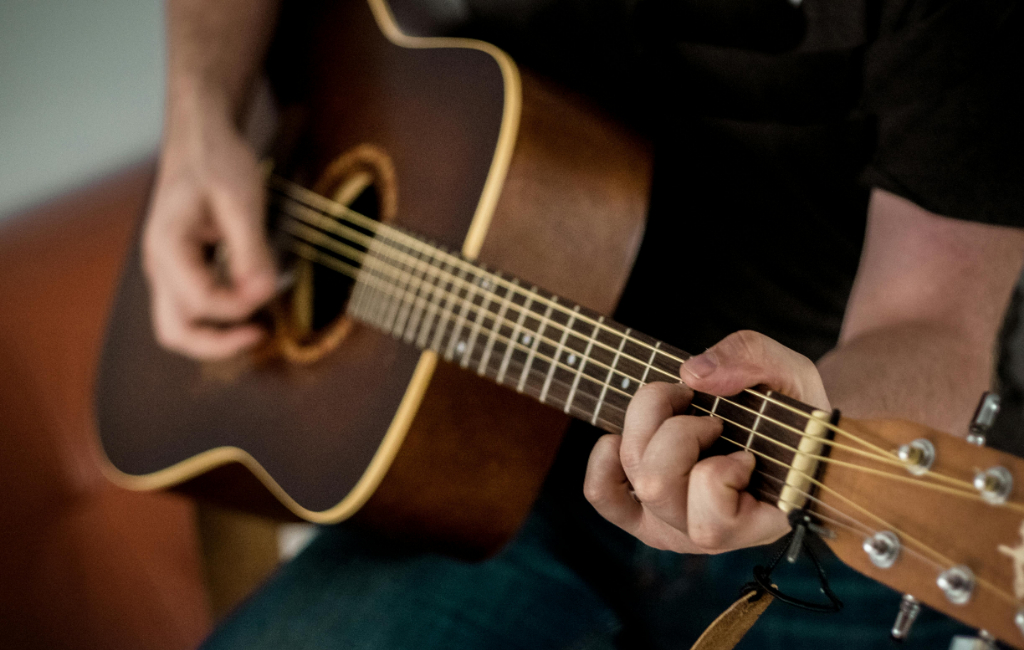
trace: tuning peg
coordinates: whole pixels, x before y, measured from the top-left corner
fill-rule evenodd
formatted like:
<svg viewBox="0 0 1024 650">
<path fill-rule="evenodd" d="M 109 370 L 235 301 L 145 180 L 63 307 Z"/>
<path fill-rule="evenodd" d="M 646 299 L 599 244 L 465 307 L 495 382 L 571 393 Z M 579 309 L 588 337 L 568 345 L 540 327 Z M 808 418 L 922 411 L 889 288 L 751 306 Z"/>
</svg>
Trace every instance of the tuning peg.
<svg viewBox="0 0 1024 650">
<path fill-rule="evenodd" d="M 954 636 L 950 643 L 949 650 L 996 650 L 995 639 L 991 634 L 984 630 L 980 630 L 978 637 L 960 636 Z"/>
<path fill-rule="evenodd" d="M 994 422 L 1000 410 L 1001 401 L 998 394 L 988 391 L 983 394 L 973 418 L 966 441 L 982 447 L 986 441 L 986 437 Z"/>
<path fill-rule="evenodd" d="M 920 612 L 921 606 L 917 599 L 909 594 L 905 594 L 902 598 L 897 616 L 890 633 L 892 638 L 897 641 L 904 641 L 907 637 L 916 619 Z"/>
</svg>

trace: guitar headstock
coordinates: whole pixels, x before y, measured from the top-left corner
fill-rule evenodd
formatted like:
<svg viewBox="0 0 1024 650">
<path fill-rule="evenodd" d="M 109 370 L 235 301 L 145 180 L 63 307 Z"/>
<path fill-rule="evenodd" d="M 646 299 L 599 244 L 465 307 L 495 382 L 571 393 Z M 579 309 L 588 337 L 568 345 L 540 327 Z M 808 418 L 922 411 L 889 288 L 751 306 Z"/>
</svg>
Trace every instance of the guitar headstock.
<svg viewBox="0 0 1024 650">
<path fill-rule="evenodd" d="M 819 476 L 819 488 L 808 508 L 835 537 L 825 540 L 842 561 L 870 577 L 1016 647 L 1024 649 L 1024 460 L 909 422 L 890 420 L 862 421 L 843 419 Z M 908 465 L 923 468 L 930 464 L 926 472 L 914 473 Z"/>
</svg>

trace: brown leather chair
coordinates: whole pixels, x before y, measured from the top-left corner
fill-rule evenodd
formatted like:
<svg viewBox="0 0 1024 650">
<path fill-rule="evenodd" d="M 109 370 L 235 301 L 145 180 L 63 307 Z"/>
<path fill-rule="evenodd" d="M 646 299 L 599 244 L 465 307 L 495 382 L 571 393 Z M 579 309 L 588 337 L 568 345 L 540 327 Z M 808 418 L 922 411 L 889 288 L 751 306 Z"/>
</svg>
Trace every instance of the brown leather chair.
<svg viewBox="0 0 1024 650">
<path fill-rule="evenodd" d="M 93 410 L 93 381 L 105 325 L 122 259 L 147 195 L 153 167 L 146 163 L 21 215 L 0 222 L 0 542 L 0 648 L 117 648 L 183 650 L 197 645 L 211 627 L 191 502 L 171 495 L 130 493 L 110 485 L 100 473 Z"/>
</svg>

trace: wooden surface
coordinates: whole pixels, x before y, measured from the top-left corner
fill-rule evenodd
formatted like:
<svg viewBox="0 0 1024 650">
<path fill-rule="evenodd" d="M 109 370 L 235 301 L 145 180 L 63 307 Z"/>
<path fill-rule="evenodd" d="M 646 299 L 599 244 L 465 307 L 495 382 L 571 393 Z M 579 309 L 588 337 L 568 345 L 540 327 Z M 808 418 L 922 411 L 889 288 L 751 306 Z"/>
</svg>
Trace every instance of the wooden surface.
<svg viewBox="0 0 1024 650">
<path fill-rule="evenodd" d="M 894 566 L 886 570 L 873 566 L 861 546 L 869 531 L 830 525 L 839 535 L 828 543 L 843 561 L 868 576 L 915 597 L 931 607 L 988 632 L 1017 647 L 1024 647 L 1024 635 L 1012 621 L 1023 599 L 1015 595 L 1013 560 L 998 550 L 1000 545 L 1016 548 L 1024 546 L 1024 509 L 1024 461 L 1004 453 L 967 444 L 964 440 L 911 423 L 898 421 L 853 421 L 843 419 L 840 426 L 892 453 L 902 444 L 924 437 L 936 445 L 934 472 L 972 482 L 975 471 L 1001 465 L 1012 471 L 1016 482 L 1010 500 L 1018 503 L 1015 507 L 990 505 L 978 499 L 955 496 L 924 487 L 924 482 L 889 479 L 827 462 L 821 479 L 827 488 L 817 495 L 827 507 L 818 506 L 815 511 L 848 524 L 850 520 L 836 515 L 836 509 L 853 515 L 872 531 L 891 530 L 902 538 L 904 549 Z M 983 584 L 979 584 L 969 603 L 962 605 L 951 604 L 936 584 L 939 572 L 955 564 L 967 564 Z M 830 458 L 895 473 L 902 478 L 912 477 L 908 472 L 863 458 L 843 449 L 834 449 Z M 921 544 L 928 546 L 943 557 L 921 551 Z M 856 445 L 840 434 L 836 441 Z M 866 511 L 857 510 L 846 499 L 855 502 Z"/>
</svg>

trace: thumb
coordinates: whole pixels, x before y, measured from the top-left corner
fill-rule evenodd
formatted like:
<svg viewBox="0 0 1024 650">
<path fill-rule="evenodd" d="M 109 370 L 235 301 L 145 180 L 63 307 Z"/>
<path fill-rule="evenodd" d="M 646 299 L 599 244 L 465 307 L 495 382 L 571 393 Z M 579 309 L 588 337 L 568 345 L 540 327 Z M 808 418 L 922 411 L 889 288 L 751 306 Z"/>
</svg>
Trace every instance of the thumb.
<svg viewBox="0 0 1024 650">
<path fill-rule="evenodd" d="M 262 304 L 271 298 L 276 288 L 276 264 L 268 242 L 263 217 L 265 209 L 261 183 L 257 180 L 252 183 L 241 183 L 228 188 L 218 188 L 212 194 L 213 211 L 219 220 L 224 239 L 222 243 L 226 249 L 229 271 L 233 289 L 253 303 Z"/>
<path fill-rule="evenodd" d="M 761 334 L 751 331 L 740 331 L 728 336 L 702 354 L 690 358 L 681 365 L 680 376 L 684 384 L 697 391 L 719 396 L 732 396 L 746 388 L 761 385 L 822 409 L 829 410 L 829 402 L 816 367 L 808 358 Z"/>
</svg>

